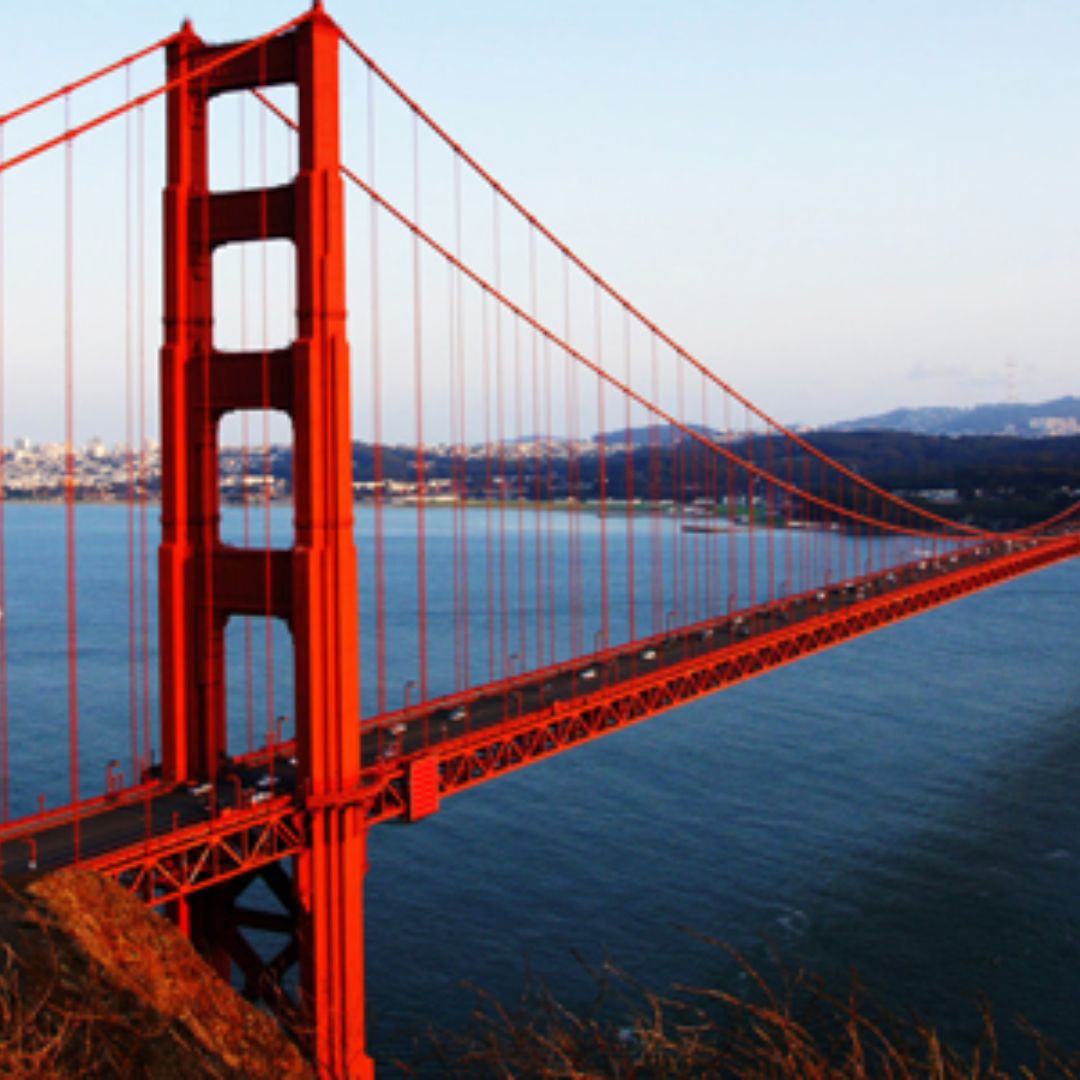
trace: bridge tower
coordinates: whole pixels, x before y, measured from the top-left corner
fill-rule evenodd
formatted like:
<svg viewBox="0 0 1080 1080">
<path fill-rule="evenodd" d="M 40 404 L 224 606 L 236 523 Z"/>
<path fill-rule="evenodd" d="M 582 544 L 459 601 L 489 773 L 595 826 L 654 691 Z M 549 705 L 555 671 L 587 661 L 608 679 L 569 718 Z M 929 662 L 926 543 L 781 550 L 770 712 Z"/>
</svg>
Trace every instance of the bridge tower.
<svg viewBox="0 0 1080 1080">
<path fill-rule="evenodd" d="M 300 961 L 302 993 L 315 1028 L 313 1049 L 320 1067 L 333 1076 L 371 1077 L 374 1069 L 365 1049 L 362 885 L 366 866 L 366 828 L 361 810 L 334 797 L 356 786 L 360 772 L 357 568 L 353 533 L 349 361 L 345 329 L 344 205 L 339 165 L 338 30 L 319 5 L 292 30 L 247 50 L 203 44 L 188 23 L 168 51 L 168 157 L 164 212 L 165 336 L 161 356 L 163 536 L 159 554 L 162 756 L 164 775 L 174 781 L 214 780 L 227 755 L 224 632 L 232 616 L 268 616 L 284 620 L 292 634 L 299 791 L 306 802 L 309 838 L 292 874 L 293 953 Z M 291 547 L 270 552 L 232 547 L 220 539 L 218 425 L 231 410 L 280 409 L 293 424 L 294 539 Z M 297 336 L 287 348 L 269 352 L 223 352 L 213 344 L 213 253 L 226 244 L 291 240 L 295 253 Z M 212 97 L 280 84 L 297 86 L 299 170 L 291 182 L 271 188 L 211 193 L 208 178 L 208 108 Z M 235 899 L 245 883 L 208 890 L 182 903 L 177 919 L 224 972 L 236 961 L 249 975 L 254 953 L 238 937 Z M 276 866 L 278 895 L 287 878 Z"/>
</svg>

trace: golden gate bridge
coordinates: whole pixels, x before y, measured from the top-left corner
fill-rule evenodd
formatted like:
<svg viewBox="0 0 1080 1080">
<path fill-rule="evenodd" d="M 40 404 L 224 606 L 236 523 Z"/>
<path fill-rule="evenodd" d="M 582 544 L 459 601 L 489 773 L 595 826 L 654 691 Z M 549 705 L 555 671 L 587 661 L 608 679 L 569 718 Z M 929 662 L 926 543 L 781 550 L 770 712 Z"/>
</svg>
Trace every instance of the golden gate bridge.
<svg viewBox="0 0 1080 1080">
<path fill-rule="evenodd" d="M 0 118 L 0 376 L 10 416 L 12 370 L 37 363 L 59 401 L 56 458 L 63 505 L 63 611 L 68 797 L 63 806 L 13 809 L 12 747 L 42 736 L 30 692 L 20 690 L 18 576 L 8 573 L 8 484 L 0 471 L 0 848 L 6 875 L 76 864 L 105 873 L 171 916 L 221 973 L 276 1008 L 283 979 L 296 966 L 314 1059 L 327 1075 L 373 1076 L 365 1041 L 363 887 L 368 829 L 387 820 L 421 821 L 450 796 L 829 647 L 1080 554 L 1075 506 L 1034 528 L 1002 534 L 955 522 L 873 485 L 755 406 L 653 322 L 508 192 L 319 6 L 250 41 L 210 46 L 186 23 L 179 32 Z M 80 577 L 82 505 L 90 493 L 76 453 L 81 412 L 105 395 L 122 398 L 125 428 L 122 498 L 128 537 L 112 590 Z M 110 645 L 127 680 L 129 773 L 111 761 L 103 790 L 88 783 L 80 662 L 107 646 L 86 636 L 87 605 L 114 604 L 127 636 Z M 286 428 L 291 446 L 291 538 L 272 529 L 273 444 Z M 242 444 L 239 534 L 226 530 L 220 454 L 230 431 Z M 160 535 L 150 526 L 151 391 L 160 394 Z M 150 176 L 159 168 L 146 128 L 164 124 L 160 223 Z M 273 690 L 284 669 L 291 682 L 292 732 L 284 730 Z M 278 907 L 259 911 L 244 893 L 259 878 Z M 277 953 L 258 953 L 244 932 L 280 934 Z M 428 543 L 433 516 L 450 521 L 447 545 Z M 387 586 L 391 574 L 409 578 L 407 603 Z M 136 82 L 165 53 L 165 78 Z M 398 707 L 393 677 L 407 670 Z"/>
</svg>

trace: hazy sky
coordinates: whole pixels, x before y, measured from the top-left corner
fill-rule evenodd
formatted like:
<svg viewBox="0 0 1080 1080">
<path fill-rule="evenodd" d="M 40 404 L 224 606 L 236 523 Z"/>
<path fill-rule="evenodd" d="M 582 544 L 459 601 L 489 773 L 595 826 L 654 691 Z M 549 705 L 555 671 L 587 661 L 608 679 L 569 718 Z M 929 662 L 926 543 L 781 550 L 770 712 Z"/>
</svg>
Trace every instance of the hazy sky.
<svg viewBox="0 0 1080 1080">
<path fill-rule="evenodd" d="M 1016 394 L 1027 401 L 1080 391 L 1080 140 L 1076 135 L 1080 88 L 1080 4 L 984 0 L 849 2 L 705 2 L 425 0 L 339 1 L 328 11 L 511 190 L 665 329 L 741 390 L 783 420 L 819 423 L 910 404 L 970 404 L 1007 397 L 1006 362 L 1014 362 Z M 298 12 L 289 0 L 215 0 L 4 3 L 0 55 L 0 112 L 174 29 L 186 14 L 208 41 L 250 36 Z"/>
</svg>

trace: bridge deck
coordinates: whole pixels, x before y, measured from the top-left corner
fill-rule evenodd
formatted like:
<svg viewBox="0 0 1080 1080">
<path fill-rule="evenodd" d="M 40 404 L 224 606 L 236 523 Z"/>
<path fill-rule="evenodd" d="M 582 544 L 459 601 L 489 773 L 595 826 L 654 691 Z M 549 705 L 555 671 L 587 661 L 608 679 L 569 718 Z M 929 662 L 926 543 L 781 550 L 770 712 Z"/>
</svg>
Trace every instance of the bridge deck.
<svg viewBox="0 0 1080 1080">
<path fill-rule="evenodd" d="M 418 761 L 436 756 L 441 794 L 451 794 L 669 708 L 916 613 L 1080 553 L 1080 536 L 1038 540 L 982 542 L 937 559 L 923 559 L 641 640 L 583 658 L 365 721 L 362 730 L 363 784 L 340 801 L 366 804 L 372 821 L 411 816 L 410 772 Z M 213 784 L 178 786 L 155 782 L 77 807 L 14 821 L 0 831 L 0 866 L 4 875 L 46 871 L 75 863 L 78 832 L 78 860 L 133 881 L 144 875 L 143 890 L 161 900 L 278 859 L 303 845 L 303 798 L 299 797 L 290 745 L 226 763 Z"/>
</svg>

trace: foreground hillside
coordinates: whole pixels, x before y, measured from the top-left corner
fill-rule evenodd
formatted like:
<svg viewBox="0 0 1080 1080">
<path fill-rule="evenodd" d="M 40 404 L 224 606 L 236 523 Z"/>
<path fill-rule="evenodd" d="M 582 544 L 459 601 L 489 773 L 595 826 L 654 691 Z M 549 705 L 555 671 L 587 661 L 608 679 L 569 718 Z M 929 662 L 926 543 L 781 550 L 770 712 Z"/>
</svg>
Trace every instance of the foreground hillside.
<svg viewBox="0 0 1080 1080">
<path fill-rule="evenodd" d="M 111 882 L 86 872 L 67 870 L 22 883 L 0 882 L 0 1076 L 41 1080 L 81 1077 L 213 1078 L 300 1078 L 312 1075 L 299 1053 L 272 1020 L 227 988 L 172 925 Z"/>
<path fill-rule="evenodd" d="M 1022 1065 L 1002 1061 L 989 1005 L 984 1007 L 981 1038 L 951 1050 L 926 1023 L 886 1014 L 855 986 L 838 996 L 800 972 L 765 978 L 744 964 L 745 985 L 739 995 L 712 988 L 682 988 L 669 995 L 655 995 L 611 968 L 597 974 L 599 997 L 589 1014 L 575 1014 L 543 993 L 529 995 L 516 1009 L 481 1000 L 475 1028 L 462 1036 L 443 1036 L 411 1063 L 381 1063 L 380 1075 L 569 1080 L 673 1080 L 705 1077 L 764 1078 L 979 1080 L 1041 1077 L 1079 1080 L 1080 1055 L 1055 1049 L 1025 1028 L 1028 1052 Z M 31 881 L 0 884 L 0 1076 L 26 1080 L 72 1080 L 76 1077 L 253 1080 L 313 1077 L 297 1049 L 269 1018 L 226 987 L 173 927 L 113 883 L 86 872 L 67 870 Z"/>
</svg>

